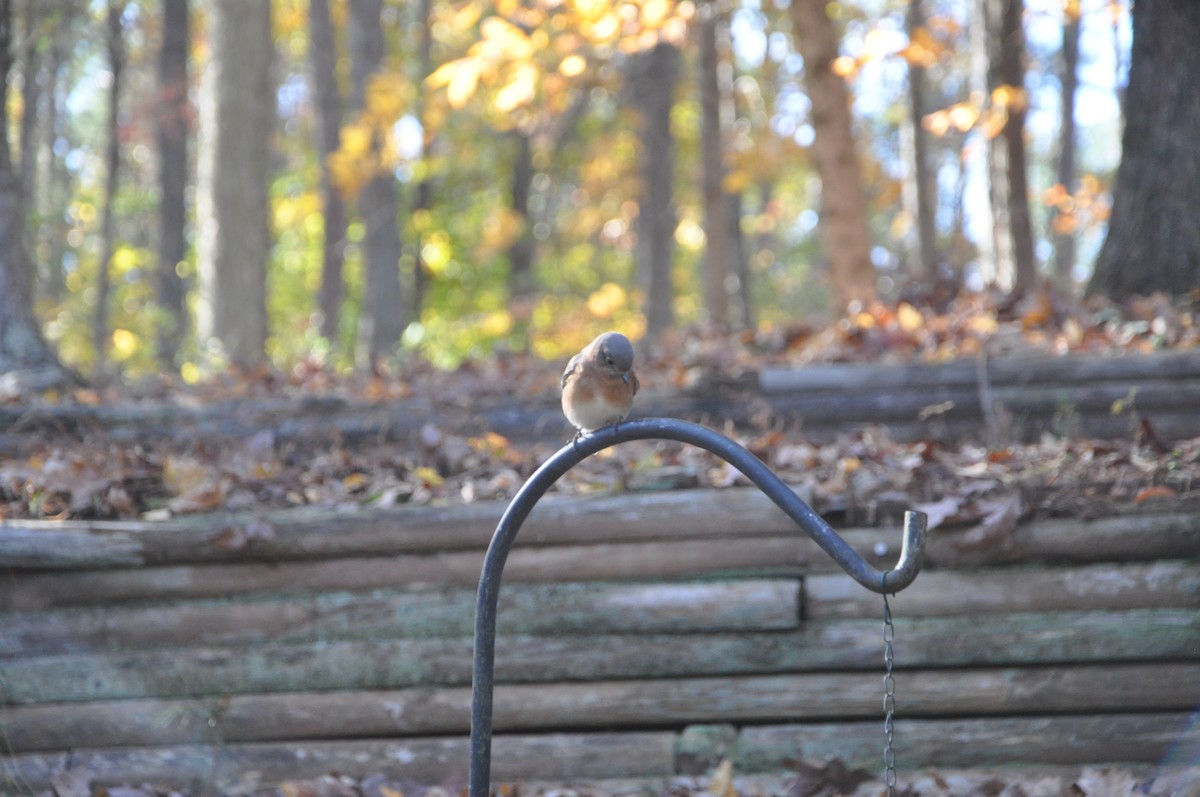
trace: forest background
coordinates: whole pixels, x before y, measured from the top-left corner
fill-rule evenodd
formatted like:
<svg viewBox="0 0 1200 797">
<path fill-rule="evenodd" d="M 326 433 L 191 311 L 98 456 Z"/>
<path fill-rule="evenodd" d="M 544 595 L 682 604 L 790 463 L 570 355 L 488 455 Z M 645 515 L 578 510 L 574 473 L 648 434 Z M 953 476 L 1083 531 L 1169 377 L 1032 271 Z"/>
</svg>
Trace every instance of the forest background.
<svg viewBox="0 0 1200 797">
<path fill-rule="evenodd" d="M 6 222 L 3 369 L 10 371 L 46 360 L 39 345 L 85 376 L 179 373 L 187 383 L 228 364 L 293 372 L 390 369 L 414 358 L 445 368 L 501 350 L 563 359 L 604 328 L 651 341 L 677 329 L 747 330 L 754 336 L 870 313 L 882 300 L 910 327 L 969 291 L 996 297 L 984 314 L 1024 300 L 1045 315 L 1089 292 L 1122 299 L 1159 290 L 1184 297 L 1195 285 L 1199 259 L 1187 239 L 1187 190 L 1163 187 L 1188 182 L 1186 110 L 1165 121 L 1143 110 L 1125 129 L 1125 158 L 1158 200 L 1126 178 L 1130 223 L 1110 226 L 1125 106 L 1163 108 L 1162 95 L 1125 97 L 1132 59 L 1163 93 L 1187 91 L 1187 66 L 1170 44 L 1197 29 L 1196 14 L 1171 4 L 1072 0 L 627 1 L 223 0 L 189 6 L 186 0 L 3 0 L 8 138 L 4 213 L 22 213 L 16 243 Z M 1156 134 L 1183 142 L 1160 154 L 1158 171 L 1134 160 L 1129 141 L 1154 152 Z M 1169 33 L 1138 56 L 1136 22 Z M 13 335 L 32 309 L 33 336 Z"/>
</svg>

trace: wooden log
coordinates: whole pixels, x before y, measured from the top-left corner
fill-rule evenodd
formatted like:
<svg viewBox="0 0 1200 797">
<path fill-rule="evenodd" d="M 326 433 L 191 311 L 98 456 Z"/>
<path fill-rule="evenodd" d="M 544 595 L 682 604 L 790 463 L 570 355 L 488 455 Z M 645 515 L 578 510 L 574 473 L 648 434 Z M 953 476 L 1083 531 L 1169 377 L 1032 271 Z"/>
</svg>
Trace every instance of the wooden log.
<svg viewBox="0 0 1200 797">
<path fill-rule="evenodd" d="M 37 528 L 5 522 L 0 527 L 0 564 L 16 568 L 47 568 L 80 567 L 85 568 L 138 565 L 143 563 L 139 541 L 127 532 L 107 534 L 101 538 L 87 530 L 56 527 L 49 524 L 38 524 Z"/>
<path fill-rule="evenodd" d="M 358 778 L 379 773 L 405 783 L 465 783 L 468 763 L 468 741 L 464 738 L 442 738 L 246 744 L 200 743 L 183 746 L 146 748 L 79 749 L 66 753 L 41 753 L 0 756 L 0 788 L 22 794 L 51 788 L 55 776 L 71 767 L 84 773 L 93 786 L 152 783 L 192 789 L 198 785 L 223 792 L 251 779 L 256 788 L 269 788 L 288 781 L 319 778 L 335 772 Z M 493 751 L 493 778 L 497 781 L 536 778 L 560 781 L 588 778 L 668 777 L 672 771 L 673 733 L 663 732 L 535 735 L 531 736 L 496 736 Z"/>
<path fill-rule="evenodd" d="M 988 380 L 994 386 L 1013 385 L 1017 386 L 1071 384 L 1100 381 L 1122 382 L 1128 385 L 1154 380 L 1185 380 L 1200 377 L 1200 354 L 1193 351 L 1177 351 L 1145 356 L 1053 356 L 989 358 L 984 363 Z M 982 367 L 977 357 L 944 363 L 868 364 L 822 364 L 797 367 L 764 367 L 759 374 L 759 387 L 764 393 L 829 391 L 850 395 L 861 392 L 946 386 L 975 387 L 979 382 Z"/>
<path fill-rule="evenodd" d="M 186 744 L 211 733 L 227 742 L 399 737 L 469 732 L 471 693 L 468 687 L 361 692 L 316 692 L 234 696 L 207 701 L 140 701 L 8 708 L 0 711 L 0 723 L 16 751 L 76 749 L 102 738 L 110 745 L 135 746 Z M 498 731 L 550 732 L 571 729 L 647 729 L 716 722 L 735 724 L 824 719 L 868 719 L 880 715 L 881 688 L 879 673 L 795 674 L 769 676 L 607 681 L 499 686 L 494 695 L 494 728 Z M 972 717 L 1021 714 L 1055 715 L 1087 712 L 1188 711 L 1200 700 L 1200 663 L 1155 663 L 1145 664 L 905 671 L 897 677 L 900 717 Z"/>
<path fill-rule="evenodd" d="M 409 638 L 466 637 L 472 635 L 476 591 L 465 589 L 429 589 L 362 593 L 334 592 L 291 598 L 181 602 L 149 606 L 105 606 L 10 614 L 0 628 L 0 657 L 129 650 L 173 646 L 225 645 Z M 758 579 L 714 582 L 603 584 L 513 584 L 501 591 L 497 626 L 500 636 L 580 634 L 645 634 L 780 630 L 799 626 L 800 585 L 797 579 Z"/>
<path fill-rule="evenodd" d="M 470 639 L 404 639 L 284 644 L 279 643 L 30 657 L 6 661 L 0 687 L 0 704 L 22 704 L 326 690 L 362 690 L 464 685 L 470 682 L 471 644 Z M 497 680 L 503 683 L 541 683 L 568 680 L 642 679 L 879 668 L 883 651 L 878 620 L 840 620 L 808 623 L 798 631 L 701 634 L 500 637 L 497 642 Z M 905 667 L 986 666 L 1117 661 L 1200 660 L 1200 617 L 1193 609 L 1117 612 L 992 615 L 984 625 L 975 617 L 897 618 L 896 658 Z"/>
<path fill-rule="evenodd" d="M 1191 713 L 1137 713 L 1117 715 L 928 720 L 896 720 L 897 763 L 901 768 L 1033 765 L 1112 765 L 1162 763 L 1180 750 L 1193 752 L 1200 749 L 1200 729 Z M 879 722 L 820 725 L 744 727 L 739 738 L 735 767 L 740 771 L 788 770 L 791 761 L 810 758 L 819 760 L 836 757 L 853 767 L 878 768 L 881 762 L 882 734 Z"/>
<path fill-rule="evenodd" d="M 1029 611 L 1055 611 L 1117 610 L 1156 608 L 1200 608 L 1200 563 L 1180 562 L 1158 562 L 1047 569 L 1030 568 L 963 571 L 928 571 L 892 600 L 892 609 L 897 615 L 918 616 L 1006 613 Z M 805 619 L 877 616 L 880 600 L 845 576 L 817 573 L 804 579 Z"/>
<path fill-rule="evenodd" d="M 286 566 L 256 562 L 71 572 L 15 572 L 0 585 L 0 611 L 19 611 L 142 600 L 175 600 L 278 593 L 297 595 L 326 590 L 349 591 L 424 586 L 473 586 L 479 578 L 483 551 L 451 551 L 433 554 L 335 558 L 291 563 Z M 505 572 L 505 583 L 674 579 L 704 576 L 793 575 L 832 570 L 833 562 L 799 530 L 783 535 L 735 536 L 736 526 L 727 539 L 689 538 L 687 525 L 675 522 L 676 539 L 667 541 L 517 546 L 509 557 Z M 1097 520 L 1039 520 L 1018 526 L 1006 545 L 972 546 L 962 544 L 960 531 L 939 528 L 930 536 L 926 560 L 928 567 L 976 566 L 1042 562 L 1056 563 L 1133 562 L 1200 557 L 1200 515 L 1133 515 Z M 877 567 L 892 567 L 899 548 L 900 535 L 897 529 L 849 529 L 842 535 Z"/>
<path fill-rule="evenodd" d="M 127 557 L 131 540 L 136 546 L 136 562 L 150 565 L 244 561 L 282 561 L 357 556 L 433 553 L 485 549 L 505 509 L 501 501 L 453 506 L 339 510 L 305 508 L 261 513 L 199 515 L 167 521 L 47 521 L 19 520 L 0 522 L 0 547 L 11 534 L 14 547 L 47 531 L 71 535 L 76 550 L 93 544 L 95 563 L 81 562 L 78 555 L 56 559 L 51 544 L 38 551 L 40 568 L 105 567 L 115 556 Z M 754 534 L 794 529 L 794 524 L 757 489 L 652 492 L 585 498 L 550 496 L 542 500 L 523 526 L 515 547 L 606 542 L 626 542 L 727 536 L 731 533 Z M 11 567 L 25 566 L 14 560 Z"/>
<path fill-rule="evenodd" d="M 54 545 L 37 546 L 38 568 L 99 568 L 120 562 L 156 565 L 263 561 L 270 562 L 482 550 L 486 547 L 505 507 L 500 501 L 455 506 L 341 510 L 302 509 L 232 515 L 205 515 L 160 522 L 136 521 L 7 521 L 0 523 L 0 550 L 23 548 L 46 532 L 58 532 L 70 540 L 71 555 L 57 556 Z M 735 538 L 803 533 L 767 498 L 755 488 L 627 493 L 591 498 L 546 497 L 530 515 L 515 542 L 515 548 L 548 546 Z M 1034 537 L 1075 538 L 1073 559 L 1086 562 L 1087 543 L 1095 536 L 1109 543 L 1126 542 L 1123 552 L 1135 551 L 1140 540 L 1154 545 L 1173 535 L 1175 539 L 1146 558 L 1178 558 L 1199 555 L 1198 546 L 1179 546 L 1182 537 L 1200 538 L 1200 521 L 1190 512 L 1154 515 L 1140 512 L 1093 521 L 1036 519 L 1019 527 Z M 898 540 L 898 530 L 846 529 L 847 536 L 858 534 L 869 551 L 878 542 L 894 545 Z M 931 541 L 932 551 L 944 565 L 960 563 L 938 541 L 952 542 L 954 532 L 940 528 Z"/>
</svg>

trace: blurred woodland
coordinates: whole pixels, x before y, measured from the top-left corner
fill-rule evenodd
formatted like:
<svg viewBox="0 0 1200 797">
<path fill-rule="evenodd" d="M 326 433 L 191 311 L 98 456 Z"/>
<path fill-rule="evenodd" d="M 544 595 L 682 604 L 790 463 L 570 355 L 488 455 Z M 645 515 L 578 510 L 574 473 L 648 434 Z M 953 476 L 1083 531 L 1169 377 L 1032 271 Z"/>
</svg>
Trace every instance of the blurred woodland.
<svg viewBox="0 0 1200 797">
<path fill-rule="evenodd" d="M 1188 5 L 1077 0 L 713 0 L 420 0 L 213 0 L 0 0 L 7 136 L 0 157 L 0 372 L 35 374 L 60 362 L 87 378 L 172 373 L 191 384 L 226 366 L 296 372 L 387 371 L 416 360 L 443 369 L 499 351 L 561 360 L 606 327 L 651 341 L 689 329 L 764 336 L 898 309 L 920 323 L 972 294 L 980 313 L 1070 314 L 1086 294 L 1117 301 L 1158 292 L 1187 299 L 1200 273 L 1193 209 L 1200 206 L 1195 103 L 1200 12 Z"/>
</svg>

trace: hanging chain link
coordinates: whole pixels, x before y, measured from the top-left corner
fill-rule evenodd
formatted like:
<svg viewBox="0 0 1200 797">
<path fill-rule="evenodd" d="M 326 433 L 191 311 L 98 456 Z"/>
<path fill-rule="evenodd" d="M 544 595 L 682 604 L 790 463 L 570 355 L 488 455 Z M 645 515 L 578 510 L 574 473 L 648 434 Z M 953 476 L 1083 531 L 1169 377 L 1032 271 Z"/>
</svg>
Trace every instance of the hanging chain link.
<svg viewBox="0 0 1200 797">
<path fill-rule="evenodd" d="M 894 738 L 895 682 L 893 671 L 894 657 L 893 647 L 895 632 L 891 612 L 886 592 L 884 596 L 883 634 L 885 671 L 884 682 L 884 698 L 883 705 L 885 718 L 884 725 L 885 742 L 884 753 L 884 779 L 888 797 L 895 797 L 897 780 L 893 742 Z"/>
</svg>

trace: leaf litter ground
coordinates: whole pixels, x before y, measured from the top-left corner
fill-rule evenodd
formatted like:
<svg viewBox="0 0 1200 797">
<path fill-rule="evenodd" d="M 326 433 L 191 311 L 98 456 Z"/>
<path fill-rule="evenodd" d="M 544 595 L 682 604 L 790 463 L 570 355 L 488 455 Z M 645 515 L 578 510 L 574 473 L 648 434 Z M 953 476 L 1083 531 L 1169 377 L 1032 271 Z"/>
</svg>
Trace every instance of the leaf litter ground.
<svg viewBox="0 0 1200 797">
<path fill-rule="evenodd" d="M 392 506 L 506 500 L 564 440 L 515 441 L 493 432 L 467 432 L 456 424 L 452 408 L 526 399 L 554 406 L 561 365 L 509 354 L 470 364 L 448 374 L 415 363 L 386 376 L 339 376 L 307 364 L 290 373 L 224 374 L 196 387 L 161 380 L 40 399 L 28 404 L 65 410 L 60 433 L 12 424 L 0 450 L 0 518 L 158 518 L 218 510 L 274 509 L 303 506 Z M 1010 530 L 1017 520 L 1032 514 L 1085 517 L 1162 506 L 1193 506 L 1200 498 L 1200 440 L 1163 440 L 1148 420 L 1130 413 L 1129 435 L 1108 441 L 1047 436 L 1033 443 L 991 444 L 893 440 L 885 426 L 866 427 L 817 446 L 793 420 L 763 413 L 747 427 L 720 427 L 763 460 L 831 520 L 863 524 L 913 506 L 928 513 L 932 524 L 971 525 L 980 545 Z M 1200 340 L 1194 305 L 1153 297 L 1120 308 L 1103 304 L 1067 313 L 1046 293 L 1016 305 L 1002 305 L 984 296 L 965 296 L 940 312 L 910 304 L 879 305 L 824 328 L 795 327 L 724 336 L 693 330 L 640 355 L 640 376 L 648 392 L 686 390 L 699 384 L 743 381 L 764 365 L 827 362 L 936 361 L 986 353 L 1124 353 L 1197 348 Z M 89 410 L 130 408 L 165 403 L 181 415 L 229 401 L 285 406 L 313 405 L 319 422 L 321 396 L 396 407 L 411 404 L 448 410 L 422 426 L 407 444 L 386 440 L 285 438 L 268 425 L 249 434 L 167 434 L 87 421 Z M 635 442 L 602 453 L 570 472 L 555 488 L 564 494 L 735 486 L 746 482 L 736 470 L 704 451 L 666 442 Z"/>
</svg>

